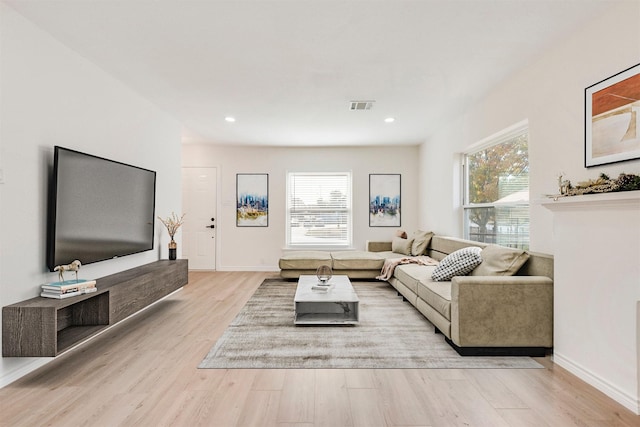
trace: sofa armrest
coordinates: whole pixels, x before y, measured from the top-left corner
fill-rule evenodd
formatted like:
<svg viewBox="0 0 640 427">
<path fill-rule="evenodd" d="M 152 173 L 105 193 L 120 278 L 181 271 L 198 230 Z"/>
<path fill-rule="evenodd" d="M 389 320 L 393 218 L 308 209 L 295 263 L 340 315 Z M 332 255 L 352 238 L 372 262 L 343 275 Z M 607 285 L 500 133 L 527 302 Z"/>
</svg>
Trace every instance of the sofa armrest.
<svg viewBox="0 0 640 427">
<path fill-rule="evenodd" d="M 392 242 L 390 241 L 371 241 L 367 240 L 366 243 L 366 250 L 370 252 L 378 252 L 391 251 L 392 249 Z"/>
<path fill-rule="evenodd" d="M 553 347 L 553 280 L 543 276 L 461 276 L 452 278 L 451 313 L 451 340 L 460 347 L 540 347 L 549 348 Z"/>
</svg>

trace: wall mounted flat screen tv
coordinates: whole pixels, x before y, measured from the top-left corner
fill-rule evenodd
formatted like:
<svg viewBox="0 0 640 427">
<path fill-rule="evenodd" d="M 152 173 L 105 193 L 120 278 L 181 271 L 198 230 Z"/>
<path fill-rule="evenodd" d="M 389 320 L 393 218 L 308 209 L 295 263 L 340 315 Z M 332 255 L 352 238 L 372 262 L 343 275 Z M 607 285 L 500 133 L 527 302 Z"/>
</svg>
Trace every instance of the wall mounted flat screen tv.
<svg viewBox="0 0 640 427">
<path fill-rule="evenodd" d="M 138 167 L 56 146 L 54 150 L 53 176 L 50 183 L 48 220 L 47 265 L 51 272 L 55 266 L 68 264 L 77 259 L 83 264 L 87 264 L 150 250 L 154 244 L 155 197 L 156 172 Z"/>
</svg>

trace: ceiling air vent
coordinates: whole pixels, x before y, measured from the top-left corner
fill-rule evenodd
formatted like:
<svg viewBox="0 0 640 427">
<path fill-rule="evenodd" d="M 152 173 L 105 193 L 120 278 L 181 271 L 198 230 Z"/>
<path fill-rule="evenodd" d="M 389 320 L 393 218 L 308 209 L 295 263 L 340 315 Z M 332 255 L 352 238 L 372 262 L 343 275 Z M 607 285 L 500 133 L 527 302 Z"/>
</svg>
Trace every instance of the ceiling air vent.
<svg viewBox="0 0 640 427">
<path fill-rule="evenodd" d="M 351 101 L 350 104 L 350 110 L 354 111 L 365 110 L 369 110 L 372 108 L 373 104 L 376 101 Z"/>
</svg>

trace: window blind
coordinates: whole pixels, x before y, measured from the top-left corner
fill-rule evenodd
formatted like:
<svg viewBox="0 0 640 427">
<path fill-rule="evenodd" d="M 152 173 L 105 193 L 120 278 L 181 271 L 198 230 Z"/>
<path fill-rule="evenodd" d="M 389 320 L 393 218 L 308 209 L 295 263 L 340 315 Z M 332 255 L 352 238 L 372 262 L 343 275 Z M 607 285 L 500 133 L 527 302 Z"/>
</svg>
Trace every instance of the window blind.
<svg viewBox="0 0 640 427">
<path fill-rule="evenodd" d="M 350 172 L 334 173 L 319 173 L 293 172 L 288 174 L 287 210 L 288 246 L 351 246 L 351 176 Z"/>
</svg>

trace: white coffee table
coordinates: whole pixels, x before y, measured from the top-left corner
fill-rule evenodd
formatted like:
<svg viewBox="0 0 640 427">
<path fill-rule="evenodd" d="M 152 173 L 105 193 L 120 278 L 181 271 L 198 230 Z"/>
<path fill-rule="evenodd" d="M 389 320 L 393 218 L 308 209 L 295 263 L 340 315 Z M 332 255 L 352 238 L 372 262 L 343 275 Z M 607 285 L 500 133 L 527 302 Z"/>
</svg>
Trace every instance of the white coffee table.
<svg viewBox="0 0 640 427">
<path fill-rule="evenodd" d="M 359 300 L 347 275 L 333 276 L 329 282 L 330 287 L 328 291 L 320 290 L 313 290 L 312 287 L 318 285 L 318 278 L 314 275 L 300 275 L 294 300 L 295 310 L 295 325 L 356 325 L 359 321 Z"/>
</svg>

